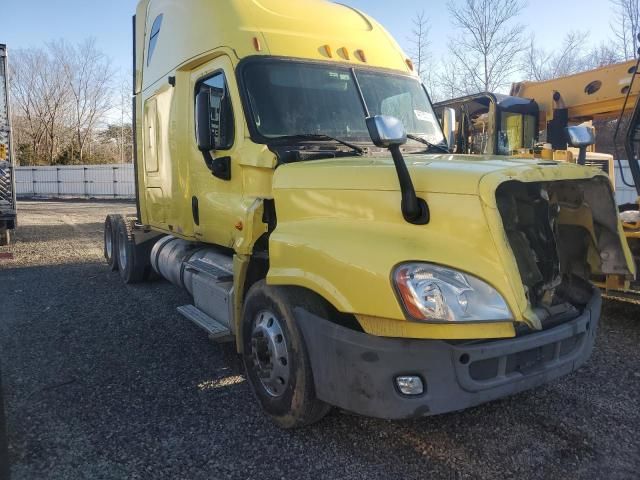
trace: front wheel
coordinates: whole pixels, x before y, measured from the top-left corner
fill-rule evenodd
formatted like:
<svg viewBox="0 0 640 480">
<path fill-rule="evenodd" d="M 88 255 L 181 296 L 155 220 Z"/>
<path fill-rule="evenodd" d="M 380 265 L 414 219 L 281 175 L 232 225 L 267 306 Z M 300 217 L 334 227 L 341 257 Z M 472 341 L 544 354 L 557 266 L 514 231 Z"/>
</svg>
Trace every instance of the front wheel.
<svg viewBox="0 0 640 480">
<path fill-rule="evenodd" d="M 263 280 L 251 286 L 246 299 L 243 314 L 243 359 L 248 379 L 263 409 L 276 424 L 283 428 L 297 428 L 317 422 L 328 413 L 330 406 L 317 399 L 309 357 L 302 333 L 297 324 L 293 311 L 294 306 L 299 306 L 319 315 L 326 315 L 326 310 L 321 301 L 302 289 L 273 286 L 268 286 Z"/>
</svg>

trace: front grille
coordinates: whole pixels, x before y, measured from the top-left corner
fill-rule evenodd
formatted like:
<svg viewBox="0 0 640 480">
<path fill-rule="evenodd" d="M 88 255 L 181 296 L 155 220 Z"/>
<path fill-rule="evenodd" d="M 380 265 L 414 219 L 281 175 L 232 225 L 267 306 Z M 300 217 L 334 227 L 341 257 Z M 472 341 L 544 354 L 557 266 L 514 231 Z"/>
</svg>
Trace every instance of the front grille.
<svg viewBox="0 0 640 480">
<path fill-rule="evenodd" d="M 582 333 L 555 343 L 545 345 L 524 351 L 506 355 L 502 357 L 490 358 L 472 362 L 469 366 L 469 374 L 472 379 L 476 381 L 485 381 L 500 377 L 507 376 L 517 373 L 524 375 L 530 374 L 543 369 L 546 364 L 556 361 L 561 361 L 566 357 L 571 355 L 581 346 L 584 334 Z"/>
<path fill-rule="evenodd" d="M 453 355 L 457 381 L 467 392 L 478 392 L 488 390 L 525 378 L 529 378 L 571 365 L 586 358 L 590 352 L 597 327 L 597 317 L 595 320 L 588 315 L 583 316 L 549 330 L 540 331 L 527 336 L 478 344 L 453 346 Z"/>
</svg>

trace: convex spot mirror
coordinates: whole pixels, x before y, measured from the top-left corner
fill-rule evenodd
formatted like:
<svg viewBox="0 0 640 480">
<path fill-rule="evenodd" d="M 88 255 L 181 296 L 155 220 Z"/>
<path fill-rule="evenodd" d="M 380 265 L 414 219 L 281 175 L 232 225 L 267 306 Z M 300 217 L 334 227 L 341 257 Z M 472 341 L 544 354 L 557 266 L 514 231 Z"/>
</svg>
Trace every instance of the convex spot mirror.
<svg viewBox="0 0 640 480">
<path fill-rule="evenodd" d="M 210 96 L 208 91 L 201 91 L 196 96 L 196 137 L 198 149 L 202 152 L 206 152 L 215 150 L 215 141 L 214 141 L 210 126 Z"/>
<path fill-rule="evenodd" d="M 398 118 L 390 116 L 379 115 L 366 118 L 366 124 L 371 138 L 374 144 L 379 147 L 386 148 L 402 145 L 407 142 L 407 134 L 403 124 Z"/>
<path fill-rule="evenodd" d="M 448 108 L 444 108 L 442 116 L 442 126 L 445 137 L 449 150 L 453 151 L 455 144 L 456 113 L 454 109 L 446 107 Z"/>
<path fill-rule="evenodd" d="M 589 146 L 595 144 L 595 138 L 594 134 L 593 129 L 587 126 L 573 126 L 566 128 L 567 138 L 569 145 L 576 148 L 580 148 Z"/>
</svg>

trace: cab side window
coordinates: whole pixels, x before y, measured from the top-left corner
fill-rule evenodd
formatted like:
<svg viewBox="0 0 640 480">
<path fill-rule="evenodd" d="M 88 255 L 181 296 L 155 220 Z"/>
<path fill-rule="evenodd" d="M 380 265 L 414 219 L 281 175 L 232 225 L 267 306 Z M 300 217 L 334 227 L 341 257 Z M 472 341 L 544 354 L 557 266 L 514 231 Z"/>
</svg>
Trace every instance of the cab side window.
<svg viewBox="0 0 640 480">
<path fill-rule="evenodd" d="M 216 150 L 226 150 L 232 148 L 234 141 L 234 120 L 231 102 L 224 73 L 219 72 L 200 82 L 196 90 L 196 95 L 206 92 L 209 100 L 208 102 L 209 110 L 208 119 L 210 135 Z"/>
<path fill-rule="evenodd" d="M 159 14 L 156 18 L 153 23 L 150 35 L 148 48 L 147 55 L 147 66 L 149 66 L 152 57 L 158 40 L 163 19 L 163 14 Z"/>
</svg>

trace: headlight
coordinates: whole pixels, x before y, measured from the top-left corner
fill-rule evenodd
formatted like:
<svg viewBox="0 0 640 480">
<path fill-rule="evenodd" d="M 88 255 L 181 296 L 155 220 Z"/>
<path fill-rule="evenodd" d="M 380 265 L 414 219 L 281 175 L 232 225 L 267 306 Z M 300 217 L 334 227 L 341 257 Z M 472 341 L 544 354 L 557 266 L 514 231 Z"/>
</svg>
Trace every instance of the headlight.
<svg viewBox="0 0 640 480">
<path fill-rule="evenodd" d="M 504 299 L 493 287 L 473 276 L 456 270 L 426 263 L 408 263 L 397 266 L 393 275 L 395 287 L 406 313 L 415 320 L 434 322 L 467 322 L 512 321 L 512 315 Z"/>
</svg>

